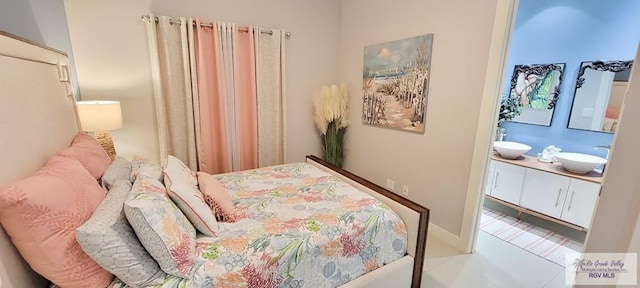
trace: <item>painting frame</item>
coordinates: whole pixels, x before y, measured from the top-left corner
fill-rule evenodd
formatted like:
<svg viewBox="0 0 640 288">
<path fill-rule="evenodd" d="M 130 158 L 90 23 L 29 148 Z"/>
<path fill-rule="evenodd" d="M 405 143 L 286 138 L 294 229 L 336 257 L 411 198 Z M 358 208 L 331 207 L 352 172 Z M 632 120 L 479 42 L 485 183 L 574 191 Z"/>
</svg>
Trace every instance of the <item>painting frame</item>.
<svg viewBox="0 0 640 288">
<path fill-rule="evenodd" d="M 564 72 L 566 63 L 553 63 L 549 64 L 515 65 L 510 82 L 509 98 L 515 98 L 520 104 L 521 109 L 521 114 L 507 121 L 545 126 L 551 126 L 556 104 L 559 98 L 561 85 L 563 81 Z"/>
<path fill-rule="evenodd" d="M 412 37 L 376 44 L 365 46 L 363 50 L 363 100 L 362 121 L 364 125 L 393 129 L 422 134 L 425 134 L 429 81 L 431 73 L 431 61 L 434 33 L 430 33 Z"/>
</svg>

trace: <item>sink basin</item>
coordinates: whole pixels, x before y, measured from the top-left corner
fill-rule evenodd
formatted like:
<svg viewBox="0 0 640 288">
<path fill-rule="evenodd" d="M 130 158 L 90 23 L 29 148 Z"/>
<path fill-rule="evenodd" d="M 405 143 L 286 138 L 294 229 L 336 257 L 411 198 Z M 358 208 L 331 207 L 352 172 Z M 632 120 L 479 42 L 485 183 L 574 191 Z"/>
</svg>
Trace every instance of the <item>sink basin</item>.
<svg viewBox="0 0 640 288">
<path fill-rule="evenodd" d="M 601 157 L 586 154 L 576 153 L 568 153 L 562 152 L 556 154 L 556 157 L 565 169 L 571 172 L 582 174 L 585 174 L 591 171 L 597 167 L 606 163 L 607 163 L 607 160 Z"/>
<path fill-rule="evenodd" d="M 494 147 L 500 155 L 502 157 L 508 159 L 516 159 L 533 148 L 525 144 L 515 142 L 505 141 L 494 141 Z"/>
</svg>

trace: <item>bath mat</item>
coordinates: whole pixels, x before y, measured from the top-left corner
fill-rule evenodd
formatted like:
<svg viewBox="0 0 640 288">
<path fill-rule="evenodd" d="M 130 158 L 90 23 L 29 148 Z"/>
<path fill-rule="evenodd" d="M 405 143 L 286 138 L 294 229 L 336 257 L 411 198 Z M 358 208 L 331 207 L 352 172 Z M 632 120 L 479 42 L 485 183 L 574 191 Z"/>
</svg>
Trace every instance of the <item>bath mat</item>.
<svg viewBox="0 0 640 288">
<path fill-rule="evenodd" d="M 480 229 L 485 232 L 557 264 L 564 267 L 565 263 L 565 253 L 581 253 L 583 248 L 583 244 L 567 237 L 518 219 L 485 207 L 483 213 L 481 220 Z"/>
</svg>

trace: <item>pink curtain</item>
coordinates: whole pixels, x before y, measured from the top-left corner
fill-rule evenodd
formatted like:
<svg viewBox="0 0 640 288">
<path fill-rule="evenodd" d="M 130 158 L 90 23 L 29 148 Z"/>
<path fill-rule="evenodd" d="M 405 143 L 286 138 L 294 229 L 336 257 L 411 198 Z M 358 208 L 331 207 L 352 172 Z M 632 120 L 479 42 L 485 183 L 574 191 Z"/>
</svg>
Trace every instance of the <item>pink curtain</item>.
<svg viewBox="0 0 640 288">
<path fill-rule="evenodd" d="M 258 134 L 257 111 L 256 88 L 256 69 L 255 62 L 254 27 L 249 27 L 247 33 L 238 32 L 236 27 L 237 42 L 233 46 L 237 48 L 234 55 L 236 76 L 235 86 L 236 96 L 236 125 L 238 140 L 240 170 L 252 169 L 258 167 Z"/>
<path fill-rule="evenodd" d="M 224 23 L 215 23 L 213 28 L 201 26 L 200 20 L 196 20 L 196 30 L 195 35 L 200 121 L 200 146 L 199 152 L 200 170 L 212 174 L 256 168 L 258 164 L 258 145 L 255 66 L 255 51 L 252 27 L 248 33 L 238 31 L 237 25 Z"/>
<path fill-rule="evenodd" d="M 200 138 L 199 161 L 200 170 L 212 174 L 223 173 L 231 171 L 231 166 L 227 159 L 228 150 L 226 136 L 224 110 L 225 104 L 222 96 L 222 76 L 219 70 L 221 66 L 219 49 L 220 43 L 219 35 L 216 28 L 205 27 L 201 25 L 200 19 L 196 19 L 195 40 L 196 49 L 195 50 L 197 65 L 200 123 Z"/>
<path fill-rule="evenodd" d="M 236 23 L 216 22 L 204 25 L 199 19 L 185 18 L 175 19 L 165 16 L 148 15 L 147 27 L 151 62 L 154 84 L 154 96 L 161 158 L 170 154 L 178 157 L 193 169 L 215 174 L 281 164 L 284 160 L 285 140 L 284 45 L 285 31 L 276 29 L 264 30 L 258 27 L 238 27 Z"/>
</svg>

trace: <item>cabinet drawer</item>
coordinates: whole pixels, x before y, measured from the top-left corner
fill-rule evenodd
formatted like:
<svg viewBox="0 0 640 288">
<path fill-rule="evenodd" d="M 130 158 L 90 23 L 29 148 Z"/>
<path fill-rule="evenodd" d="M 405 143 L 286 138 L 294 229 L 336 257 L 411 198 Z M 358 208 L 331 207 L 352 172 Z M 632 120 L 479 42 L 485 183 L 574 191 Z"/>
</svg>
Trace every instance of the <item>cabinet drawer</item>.
<svg viewBox="0 0 640 288">
<path fill-rule="evenodd" d="M 600 188 L 599 184 L 589 182 L 576 179 L 571 179 L 571 183 L 570 183 L 561 217 L 562 220 L 584 227 L 589 227 L 594 210 L 599 196 Z"/>
<path fill-rule="evenodd" d="M 500 162 L 495 162 L 494 170 L 495 169 L 493 184 L 490 195 L 496 198 L 518 205 L 520 200 L 520 196 L 526 168 Z"/>
<path fill-rule="evenodd" d="M 532 169 L 527 169 L 525 174 L 524 183 L 520 200 L 520 205 L 524 207 L 559 219 L 562 213 L 569 184 L 571 179 L 567 177 Z"/>
</svg>

